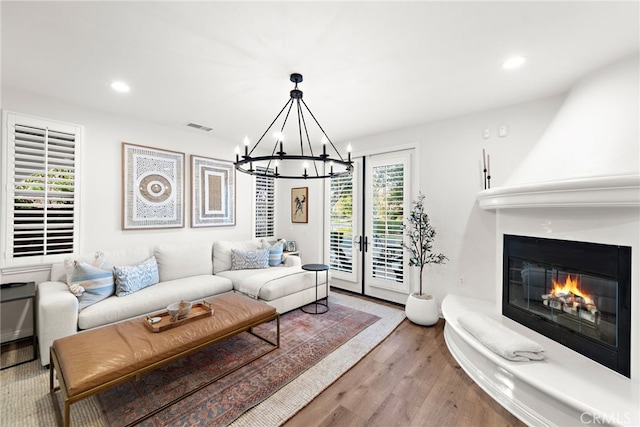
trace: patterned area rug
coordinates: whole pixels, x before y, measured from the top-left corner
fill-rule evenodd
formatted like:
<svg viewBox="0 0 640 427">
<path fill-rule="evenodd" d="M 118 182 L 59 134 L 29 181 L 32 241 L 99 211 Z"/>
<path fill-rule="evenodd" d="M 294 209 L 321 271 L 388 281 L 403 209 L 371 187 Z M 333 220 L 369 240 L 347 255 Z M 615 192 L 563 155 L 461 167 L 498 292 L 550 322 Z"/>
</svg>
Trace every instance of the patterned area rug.
<svg viewBox="0 0 640 427">
<path fill-rule="evenodd" d="M 330 311 L 321 315 L 308 315 L 298 309 L 281 316 L 281 336 L 279 348 L 171 406 L 141 423 L 146 426 L 187 425 L 225 426 L 231 423 L 246 411 L 264 400 L 363 330 L 379 320 L 378 316 L 333 303 Z M 138 382 L 130 381 L 99 394 L 98 399 L 110 426 L 120 426 L 130 424 L 161 406 L 187 393 L 214 376 L 264 351 L 269 345 L 249 333 L 243 333 L 153 372 L 143 375 Z M 275 337 L 275 322 L 255 328 L 257 333 Z"/>
<path fill-rule="evenodd" d="M 231 423 L 231 427 L 273 427 L 283 424 L 347 371 L 390 334 L 405 318 L 404 311 L 400 308 L 386 306 L 371 300 L 355 297 L 334 291 L 330 296 L 330 305 L 336 304 L 380 317 L 380 319 L 360 332 L 268 397 L 263 401 L 245 412 Z M 56 421 L 55 412 L 49 394 L 49 371 L 41 366 L 38 360 L 0 371 L 0 425 L 16 427 L 34 427 L 55 425 Z M 87 427 L 108 427 L 107 420 L 96 397 L 91 397 L 71 405 L 71 425 Z M 10 354 L 14 351 L 1 354 L 3 364 L 29 358 L 31 346 L 19 350 L 25 354 Z M 61 398 L 57 394 L 58 406 L 62 405 Z M 312 318 L 322 319 L 322 315 Z"/>
</svg>

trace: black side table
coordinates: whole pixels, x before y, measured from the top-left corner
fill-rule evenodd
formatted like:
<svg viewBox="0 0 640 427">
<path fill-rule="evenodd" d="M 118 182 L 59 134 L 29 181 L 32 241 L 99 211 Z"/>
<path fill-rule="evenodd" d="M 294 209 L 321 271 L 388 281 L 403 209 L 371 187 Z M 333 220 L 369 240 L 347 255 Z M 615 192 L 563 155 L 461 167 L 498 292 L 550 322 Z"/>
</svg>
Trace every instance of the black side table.
<svg viewBox="0 0 640 427">
<path fill-rule="evenodd" d="M 33 358 L 29 360 L 24 361 L 0 368 L 2 370 L 36 360 L 38 356 L 37 336 L 36 331 L 37 325 L 36 321 L 35 290 L 35 282 L 29 282 L 24 285 L 20 286 L 0 288 L 0 303 L 29 299 L 31 299 L 33 324 L 32 344 L 33 348 Z"/>
<path fill-rule="evenodd" d="M 322 264 L 305 264 L 301 266 L 301 268 L 308 271 L 314 271 L 316 274 L 316 296 L 315 301 L 301 308 L 302 311 L 309 314 L 321 314 L 326 313 L 329 309 L 328 303 L 329 285 L 328 275 L 329 271 L 329 266 Z M 325 271 L 326 273 L 326 293 L 324 298 L 318 299 L 318 272 Z M 307 311 L 305 308 L 313 305 L 315 307 L 315 311 Z M 324 299 L 324 303 L 319 301 Z M 322 307 L 320 312 L 319 307 Z"/>
</svg>

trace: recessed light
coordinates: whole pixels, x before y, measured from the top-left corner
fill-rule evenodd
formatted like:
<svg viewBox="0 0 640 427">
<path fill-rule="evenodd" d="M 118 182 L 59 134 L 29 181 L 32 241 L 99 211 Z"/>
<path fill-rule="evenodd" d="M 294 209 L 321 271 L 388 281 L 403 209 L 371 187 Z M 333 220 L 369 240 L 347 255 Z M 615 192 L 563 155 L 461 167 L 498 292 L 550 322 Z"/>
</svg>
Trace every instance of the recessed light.
<svg viewBox="0 0 640 427">
<path fill-rule="evenodd" d="M 130 89 L 129 85 L 124 82 L 120 81 L 115 81 L 111 83 L 111 88 L 116 91 L 122 93 L 126 93 L 130 91 Z"/>
<path fill-rule="evenodd" d="M 521 56 L 512 56 L 505 60 L 502 64 L 502 68 L 505 69 L 514 69 L 519 67 L 525 63 L 526 59 L 525 57 Z"/>
</svg>

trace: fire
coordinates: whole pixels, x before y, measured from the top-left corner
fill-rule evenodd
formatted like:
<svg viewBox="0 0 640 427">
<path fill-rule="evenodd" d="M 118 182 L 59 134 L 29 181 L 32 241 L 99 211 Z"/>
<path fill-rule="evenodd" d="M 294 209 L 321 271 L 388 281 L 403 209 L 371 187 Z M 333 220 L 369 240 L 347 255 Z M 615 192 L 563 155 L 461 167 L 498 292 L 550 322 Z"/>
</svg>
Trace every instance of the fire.
<svg viewBox="0 0 640 427">
<path fill-rule="evenodd" d="M 552 280 L 554 287 L 551 294 L 555 296 L 565 296 L 571 294 L 583 298 L 586 304 L 593 304 L 593 300 L 591 298 L 588 294 L 582 292 L 579 288 L 579 282 L 577 276 L 574 280 L 569 274 L 566 279 L 564 284 L 559 283 L 553 278 Z"/>
</svg>

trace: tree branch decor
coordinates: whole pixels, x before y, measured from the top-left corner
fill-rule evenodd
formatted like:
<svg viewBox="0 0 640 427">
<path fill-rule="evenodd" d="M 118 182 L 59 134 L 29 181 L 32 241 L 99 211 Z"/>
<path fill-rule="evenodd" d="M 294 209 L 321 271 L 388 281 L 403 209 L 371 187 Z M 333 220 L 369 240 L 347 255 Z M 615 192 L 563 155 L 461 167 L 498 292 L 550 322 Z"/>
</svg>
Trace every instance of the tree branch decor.
<svg viewBox="0 0 640 427">
<path fill-rule="evenodd" d="M 423 271 L 425 266 L 429 264 L 444 264 L 448 259 L 443 253 L 433 253 L 433 242 L 436 235 L 436 230 L 431 226 L 429 218 L 425 210 L 424 202 L 425 196 L 420 192 L 418 198 L 412 202 L 412 208 L 406 222 L 403 222 L 403 230 L 408 238 L 408 243 L 403 243 L 403 247 L 407 249 L 410 253 L 409 266 L 420 267 L 419 296 L 423 296 Z"/>
</svg>

